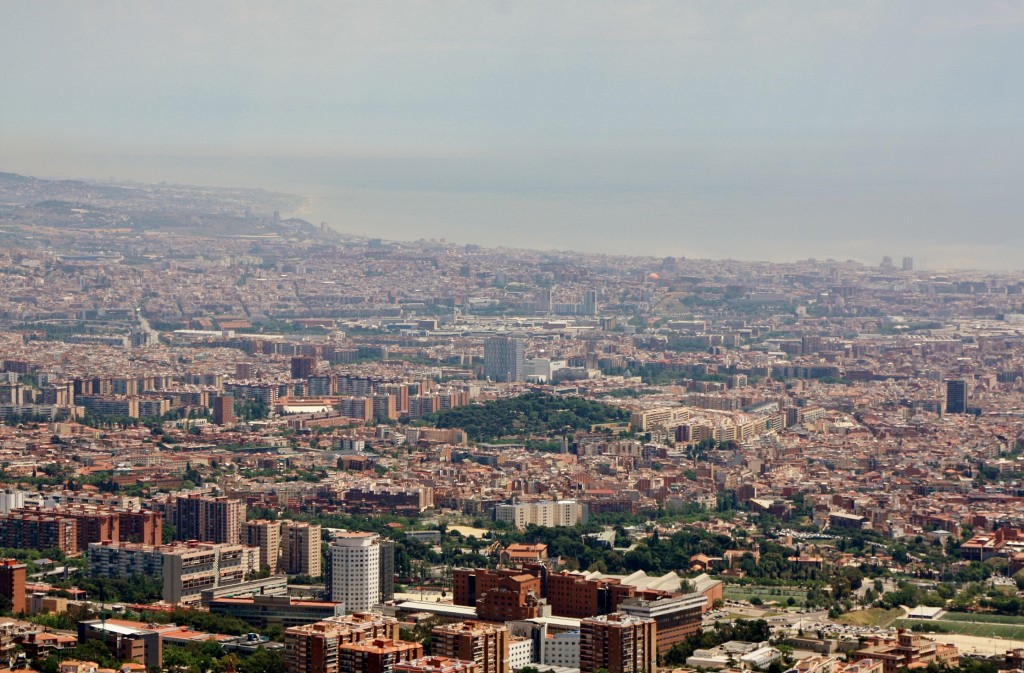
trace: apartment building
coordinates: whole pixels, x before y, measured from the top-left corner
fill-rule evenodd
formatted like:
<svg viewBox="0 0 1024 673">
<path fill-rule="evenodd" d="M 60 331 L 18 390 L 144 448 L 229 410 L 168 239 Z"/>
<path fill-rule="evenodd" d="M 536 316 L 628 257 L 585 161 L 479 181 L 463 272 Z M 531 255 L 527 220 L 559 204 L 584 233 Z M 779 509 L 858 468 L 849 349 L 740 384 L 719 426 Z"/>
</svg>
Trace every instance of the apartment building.
<svg viewBox="0 0 1024 673">
<path fill-rule="evenodd" d="M 580 673 L 594 673 L 602 669 L 612 673 L 644 673 L 657 670 L 656 626 L 653 619 L 644 619 L 621 613 L 614 613 L 581 620 L 580 635 Z"/>
<path fill-rule="evenodd" d="M 562 572 L 550 574 L 547 579 L 547 597 L 553 615 L 581 619 L 607 614 L 615 611 L 623 601 L 635 595 L 637 590 L 634 586 L 622 584 L 620 580 L 611 578 L 592 579 L 577 573 Z"/>
<path fill-rule="evenodd" d="M 424 653 L 422 644 L 382 638 L 376 638 L 369 640 L 344 644 L 339 647 L 339 673 L 393 673 L 395 666 L 400 663 L 406 663 L 421 658 Z"/>
<path fill-rule="evenodd" d="M 286 521 L 281 524 L 280 531 L 281 559 L 281 568 L 283 572 L 292 575 L 304 575 L 315 578 L 322 576 L 321 547 L 321 525 L 304 522 Z"/>
<path fill-rule="evenodd" d="M 465 661 L 443 656 L 427 656 L 413 661 L 397 663 L 394 668 L 395 673 L 479 673 L 479 668 L 473 661 Z"/>
<path fill-rule="evenodd" d="M 435 627 L 432 631 L 431 649 L 433 654 L 473 662 L 477 665 L 480 673 L 510 673 L 509 658 L 509 632 L 505 626 L 473 621 L 465 621 Z"/>
<path fill-rule="evenodd" d="M 43 550 L 58 549 L 68 554 L 72 554 L 78 552 L 78 525 L 75 519 L 57 515 L 14 511 L 0 517 L 0 547 Z"/>
<path fill-rule="evenodd" d="M 281 522 L 263 519 L 249 521 L 244 524 L 244 532 L 245 542 L 248 546 L 258 548 L 260 552 L 260 566 L 268 568 L 271 574 L 275 574 L 279 571 L 281 552 Z"/>
<path fill-rule="evenodd" d="M 191 542 L 183 545 L 168 546 L 164 556 L 164 586 L 163 597 L 168 603 L 192 605 L 200 603 L 202 590 L 242 583 L 247 575 L 259 569 L 259 554 L 257 549 L 236 544 L 207 544 Z"/>
<path fill-rule="evenodd" d="M 542 593 L 542 579 L 536 575 L 517 570 L 455 569 L 453 573 L 454 601 L 455 605 L 468 605 L 476 607 L 478 616 L 481 620 L 500 622 L 541 617 L 545 611 Z"/>
<path fill-rule="evenodd" d="M 502 522 L 506 522 L 522 529 L 532 524 L 542 527 L 574 526 L 578 523 L 586 523 L 588 518 L 586 506 L 578 501 L 572 500 L 561 500 L 497 505 L 495 509 L 495 519 Z"/>
<path fill-rule="evenodd" d="M 345 491 L 343 498 L 347 512 L 355 514 L 392 513 L 413 517 L 417 516 L 425 509 L 433 506 L 433 492 L 431 488 L 425 487 L 377 487 L 373 488 L 352 488 Z"/>
<path fill-rule="evenodd" d="M 380 537 L 373 533 L 339 533 L 330 546 L 327 585 L 330 600 L 344 603 L 347 609 L 354 611 L 365 611 L 380 603 Z"/>
<path fill-rule="evenodd" d="M 678 426 L 689 420 L 691 413 L 689 409 L 682 407 L 663 406 L 649 409 L 642 409 L 635 411 L 631 414 L 630 423 L 633 427 L 642 432 L 646 432 L 656 427 L 660 427 L 670 429 Z"/>
<path fill-rule="evenodd" d="M 162 600 L 174 604 L 194 605 L 201 602 L 201 591 L 242 584 L 246 576 L 259 569 L 259 552 L 256 548 L 236 545 L 193 542 L 159 546 L 107 542 L 90 544 L 88 551 L 91 573 L 107 577 L 122 577 L 137 573 L 163 576 Z"/>
<path fill-rule="evenodd" d="M 214 396 L 212 402 L 214 421 L 215 425 L 231 425 L 235 423 L 234 406 L 234 396 Z"/>
<path fill-rule="evenodd" d="M 19 562 L 13 558 L 0 561 L 0 595 L 10 600 L 10 611 L 17 615 L 25 613 L 27 608 L 26 581 L 27 565 Z"/>
<path fill-rule="evenodd" d="M 82 504 L 69 504 L 50 507 L 24 507 L 11 511 L 17 515 L 56 516 L 76 520 L 76 545 L 78 550 L 85 550 L 91 542 L 114 541 L 130 541 L 148 544 L 160 544 L 162 540 L 162 517 L 158 512 L 144 511 L 123 511 L 107 507 Z"/>
<path fill-rule="evenodd" d="M 399 628 L 397 619 L 373 613 L 356 613 L 345 616 L 333 618 L 306 625 L 287 628 L 285 634 L 285 673 L 340 673 L 340 647 L 345 644 L 380 638 L 394 640 L 398 638 Z"/>
<path fill-rule="evenodd" d="M 183 541 L 193 540 L 225 544 L 240 544 L 242 525 L 245 520 L 245 505 L 243 501 L 227 498 L 194 494 L 176 499 L 170 507 L 170 520 L 177 528 L 177 539 Z"/>
<path fill-rule="evenodd" d="M 90 572 L 95 575 L 108 578 L 127 577 L 137 574 L 163 576 L 163 552 L 161 547 L 132 543 L 105 541 L 89 544 L 87 551 Z"/>
</svg>

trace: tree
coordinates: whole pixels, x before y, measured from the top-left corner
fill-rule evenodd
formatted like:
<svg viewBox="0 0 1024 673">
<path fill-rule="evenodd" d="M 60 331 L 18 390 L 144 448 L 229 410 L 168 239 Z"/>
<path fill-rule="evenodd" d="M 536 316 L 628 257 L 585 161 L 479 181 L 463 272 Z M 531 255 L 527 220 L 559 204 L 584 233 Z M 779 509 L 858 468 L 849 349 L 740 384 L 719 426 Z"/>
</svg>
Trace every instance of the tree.
<svg viewBox="0 0 1024 673">
<path fill-rule="evenodd" d="M 162 543 L 167 544 L 172 542 L 176 539 L 177 531 L 176 526 L 165 522 L 162 527 Z"/>
<path fill-rule="evenodd" d="M 261 645 L 254 654 L 244 659 L 239 663 L 238 668 L 239 673 L 280 673 L 284 668 L 284 658 L 283 653 L 279 650 L 268 650 Z"/>
<path fill-rule="evenodd" d="M 37 658 L 32 660 L 31 663 L 32 668 L 41 673 L 59 673 L 60 665 L 60 661 L 56 654 L 52 653 L 44 658 Z"/>
<path fill-rule="evenodd" d="M 117 668 L 121 662 L 113 656 L 107 646 L 102 642 L 98 640 L 87 640 L 78 644 L 74 649 L 73 654 L 73 658 L 85 661 L 93 661 L 103 668 Z"/>
</svg>

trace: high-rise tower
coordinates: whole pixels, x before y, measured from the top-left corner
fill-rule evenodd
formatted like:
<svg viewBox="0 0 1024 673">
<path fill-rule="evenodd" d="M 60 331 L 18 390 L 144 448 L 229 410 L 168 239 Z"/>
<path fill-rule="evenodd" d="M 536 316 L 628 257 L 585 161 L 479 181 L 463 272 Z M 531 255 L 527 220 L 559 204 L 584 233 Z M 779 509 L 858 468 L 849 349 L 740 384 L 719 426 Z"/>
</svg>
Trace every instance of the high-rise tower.
<svg viewBox="0 0 1024 673">
<path fill-rule="evenodd" d="M 524 378 L 525 342 L 520 338 L 504 336 L 487 337 L 484 342 L 485 376 L 493 381 L 505 382 L 520 381 Z"/>
<path fill-rule="evenodd" d="M 967 409 L 967 382 L 962 379 L 952 379 L 946 381 L 946 413 L 966 413 Z"/>
</svg>

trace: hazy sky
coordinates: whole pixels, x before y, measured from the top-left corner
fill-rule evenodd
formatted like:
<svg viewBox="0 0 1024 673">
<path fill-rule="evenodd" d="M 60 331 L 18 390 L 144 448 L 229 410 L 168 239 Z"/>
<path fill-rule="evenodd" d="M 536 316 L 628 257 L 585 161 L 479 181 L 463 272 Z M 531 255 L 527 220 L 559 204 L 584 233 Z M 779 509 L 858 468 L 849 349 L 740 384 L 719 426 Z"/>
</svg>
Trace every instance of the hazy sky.
<svg viewBox="0 0 1024 673">
<path fill-rule="evenodd" d="M 1024 267 L 1024 2 L 646 2 L 469 0 L 465 2 L 186 2 L 12 2 L 0 8 L 0 169 L 44 176 L 138 179 L 280 188 L 320 197 L 307 216 L 344 230 L 393 238 L 445 237 L 456 241 L 641 253 L 787 260 L 810 256 L 879 260 L 882 255 L 926 257 L 928 266 Z"/>
</svg>

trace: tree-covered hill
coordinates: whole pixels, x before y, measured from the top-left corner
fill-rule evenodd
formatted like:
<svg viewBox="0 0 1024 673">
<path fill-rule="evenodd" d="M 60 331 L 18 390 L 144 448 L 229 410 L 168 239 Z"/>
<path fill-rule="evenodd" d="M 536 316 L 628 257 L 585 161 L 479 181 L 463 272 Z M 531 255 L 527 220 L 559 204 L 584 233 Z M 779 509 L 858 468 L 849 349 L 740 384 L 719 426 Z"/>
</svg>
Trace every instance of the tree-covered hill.
<svg viewBox="0 0 1024 673">
<path fill-rule="evenodd" d="M 622 409 L 601 403 L 577 397 L 562 397 L 539 392 L 531 392 L 518 397 L 508 398 L 446 410 L 425 416 L 424 422 L 442 428 L 459 428 L 465 430 L 470 440 L 475 441 L 491 442 L 510 437 L 523 437 L 540 435 L 553 436 L 582 429 L 586 430 L 596 424 L 622 422 L 628 421 L 629 413 Z"/>
</svg>

